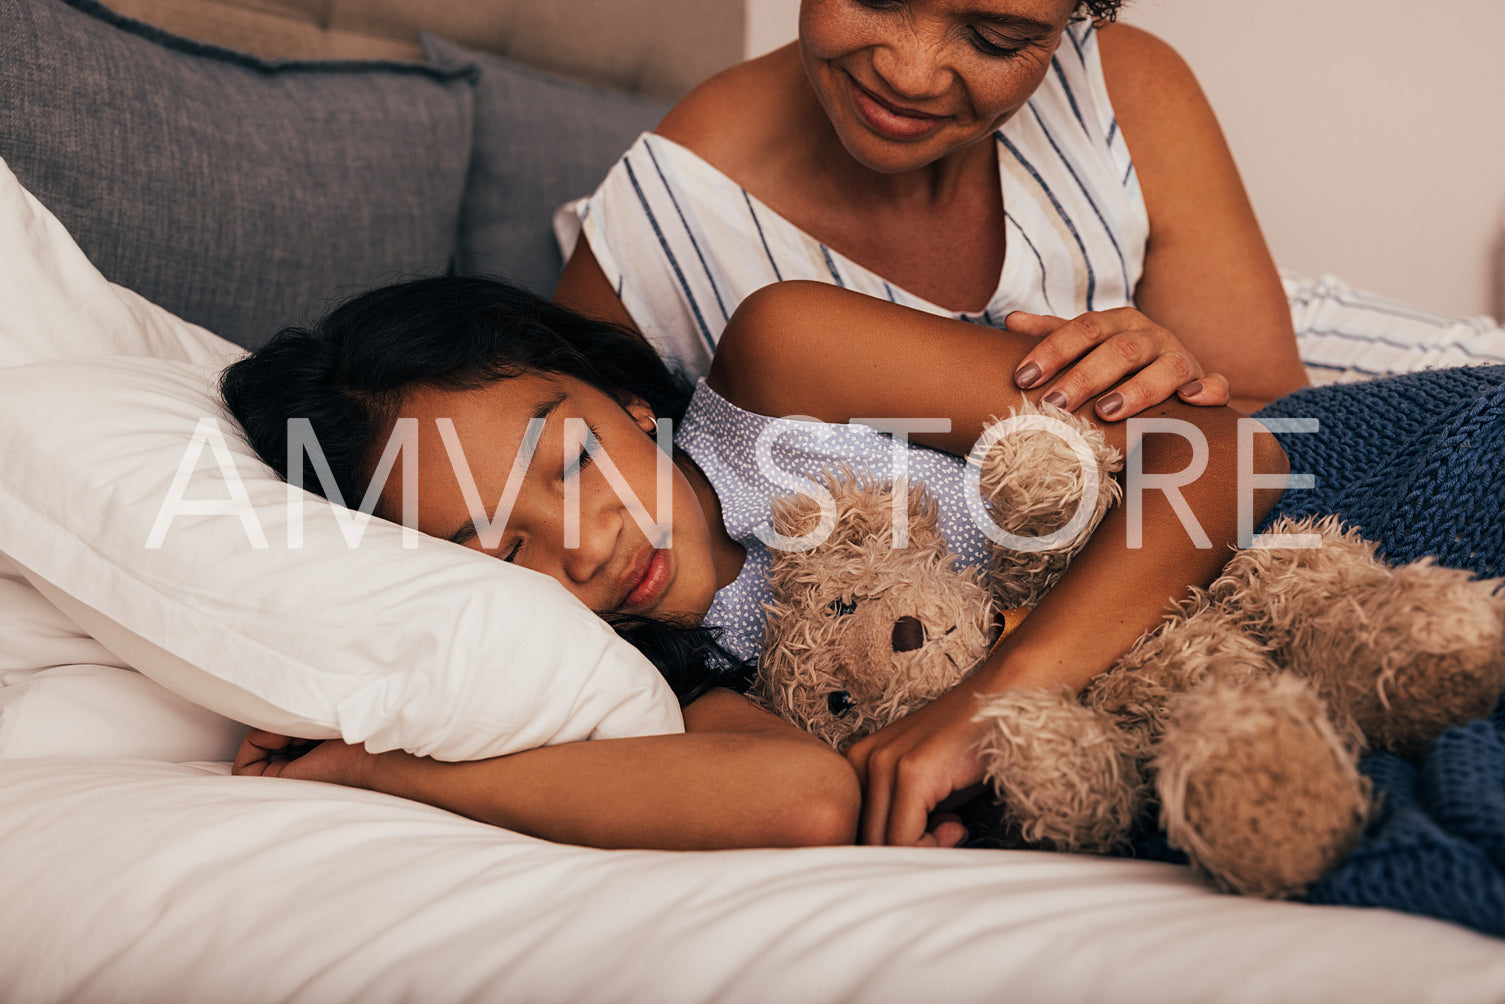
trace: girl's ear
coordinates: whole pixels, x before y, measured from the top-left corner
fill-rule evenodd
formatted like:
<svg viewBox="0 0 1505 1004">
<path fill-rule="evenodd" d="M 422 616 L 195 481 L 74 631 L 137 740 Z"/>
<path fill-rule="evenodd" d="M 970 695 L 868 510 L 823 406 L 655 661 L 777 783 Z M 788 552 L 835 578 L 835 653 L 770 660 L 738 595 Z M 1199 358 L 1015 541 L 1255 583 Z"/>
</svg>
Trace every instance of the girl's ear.
<svg viewBox="0 0 1505 1004">
<path fill-rule="evenodd" d="M 656 433 L 656 424 L 657 416 L 649 404 L 642 398 L 635 396 L 630 396 L 624 406 L 627 411 L 637 425 L 650 436 Z"/>
</svg>

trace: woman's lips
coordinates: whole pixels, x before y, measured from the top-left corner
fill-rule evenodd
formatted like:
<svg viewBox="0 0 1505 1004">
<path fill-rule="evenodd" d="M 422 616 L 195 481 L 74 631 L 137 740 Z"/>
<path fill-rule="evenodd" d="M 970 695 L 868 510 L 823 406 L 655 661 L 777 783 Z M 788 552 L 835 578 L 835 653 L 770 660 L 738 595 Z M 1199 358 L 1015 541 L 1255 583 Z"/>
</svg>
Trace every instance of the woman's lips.
<svg viewBox="0 0 1505 1004">
<path fill-rule="evenodd" d="M 912 142 L 926 138 L 938 130 L 944 122 L 944 117 L 895 106 L 880 98 L 849 77 L 853 104 L 860 117 L 871 130 L 888 139 Z"/>
<path fill-rule="evenodd" d="M 638 610 L 651 608 L 663 594 L 669 584 L 672 568 L 669 552 L 663 549 L 655 549 L 650 552 L 645 565 L 641 560 L 635 564 L 633 572 L 627 577 L 629 589 L 621 605 L 622 610 Z"/>
</svg>

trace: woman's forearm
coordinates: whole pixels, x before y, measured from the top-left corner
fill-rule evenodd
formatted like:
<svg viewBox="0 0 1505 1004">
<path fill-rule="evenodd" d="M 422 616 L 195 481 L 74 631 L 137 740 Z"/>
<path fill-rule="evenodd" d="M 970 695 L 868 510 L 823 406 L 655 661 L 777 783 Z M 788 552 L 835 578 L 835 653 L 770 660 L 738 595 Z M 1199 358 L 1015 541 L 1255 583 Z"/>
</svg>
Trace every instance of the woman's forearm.
<svg viewBox="0 0 1505 1004">
<path fill-rule="evenodd" d="M 785 284 L 760 291 L 735 313 L 710 376 L 711 385 L 742 406 L 768 414 L 805 414 L 836 423 L 863 418 L 949 418 L 949 432 L 915 432 L 912 440 L 965 457 L 988 424 L 1039 392 L 1020 392 L 1011 376 L 1032 341 L 1021 336 L 920 313 L 847 291 L 814 284 Z M 1162 491 L 1142 493 L 1142 546 L 1130 547 L 1126 506 L 1116 506 L 1055 588 L 971 683 L 975 686 L 1065 682 L 1079 687 L 1107 667 L 1193 586 L 1208 584 L 1226 562 L 1237 539 L 1239 414 L 1231 409 L 1194 407 L 1172 400 L 1153 407 L 1126 422 L 1101 422 L 1093 412 L 1093 401 L 1082 402 L 1075 413 L 1100 427 L 1110 444 L 1124 451 L 1145 419 L 1170 420 L 1208 445 L 1206 470 L 1179 490 L 1211 546 L 1198 549 Z M 1191 443 L 1174 433 L 1143 436 L 1140 468 L 1146 474 L 1175 474 L 1192 462 Z M 1285 456 L 1271 435 L 1254 436 L 1256 473 L 1283 473 Z M 1272 507 L 1279 493 L 1257 493 L 1254 508 L 1256 522 Z"/>
<path fill-rule="evenodd" d="M 738 696 L 714 691 L 687 709 L 687 734 L 561 744 L 483 761 L 447 763 L 394 751 L 366 758 L 352 783 L 431 804 L 478 820 L 555 841 L 610 848 L 707 849 L 847 843 L 854 839 L 860 794 L 852 768 L 828 746 L 753 708 Z"/>
<path fill-rule="evenodd" d="M 1112 509 L 1068 570 L 1019 628 L 999 645 L 976 675 L 979 692 L 1031 685 L 1068 685 L 1077 690 L 1106 669 L 1194 586 L 1205 586 L 1218 575 L 1238 541 L 1238 492 L 1251 490 L 1240 486 L 1236 413 L 1203 410 L 1193 430 L 1207 440 L 1207 466 L 1199 479 L 1179 488 L 1190 514 L 1211 546 L 1201 547 L 1163 492 L 1129 484 L 1126 491 L 1142 491 L 1140 546 L 1131 546 L 1128 505 L 1121 503 Z M 1191 459 L 1189 444 L 1177 435 L 1165 434 L 1144 437 L 1141 464 L 1144 474 L 1174 474 L 1185 469 Z M 1285 455 L 1272 435 L 1262 432 L 1254 435 L 1252 465 L 1256 474 L 1284 474 L 1287 469 Z M 1257 526 L 1279 498 L 1277 491 L 1254 491 L 1253 516 Z"/>
</svg>

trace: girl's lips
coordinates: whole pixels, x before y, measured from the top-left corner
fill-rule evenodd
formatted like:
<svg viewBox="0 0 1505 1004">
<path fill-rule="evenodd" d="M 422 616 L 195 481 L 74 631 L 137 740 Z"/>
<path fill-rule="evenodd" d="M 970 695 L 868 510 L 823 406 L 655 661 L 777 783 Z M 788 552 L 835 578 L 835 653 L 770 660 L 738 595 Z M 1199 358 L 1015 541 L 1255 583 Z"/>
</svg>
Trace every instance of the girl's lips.
<svg viewBox="0 0 1505 1004">
<path fill-rule="evenodd" d="M 663 594 L 670 582 L 672 569 L 669 552 L 663 549 L 654 549 L 640 575 L 634 568 L 634 573 L 628 577 L 630 588 L 621 605 L 622 610 L 638 610 L 651 608 Z"/>
<path fill-rule="evenodd" d="M 854 108 L 867 126 L 883 137 L 898 141 L 916 141 L 926 138 L 938 130 L 944 122 L 944 117 L 896 107 L 886 102 L 849 77 Z"/>
</svg>

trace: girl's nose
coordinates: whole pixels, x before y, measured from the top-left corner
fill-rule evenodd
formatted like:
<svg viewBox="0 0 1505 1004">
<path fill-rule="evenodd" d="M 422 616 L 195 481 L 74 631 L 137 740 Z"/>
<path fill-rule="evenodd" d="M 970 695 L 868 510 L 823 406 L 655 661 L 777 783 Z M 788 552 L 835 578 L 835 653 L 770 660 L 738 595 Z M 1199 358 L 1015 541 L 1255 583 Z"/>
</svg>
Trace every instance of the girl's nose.
<svg viewBox="0 0 1505 1004">
<path fill-rule="evenodd" d="M 562 564 L 566 575 L 573 581 L 582 585 L 590 582 L 604 571 L 609 570 L 617 549 L 623 526 L 622 514 L 610 505 L 591 505 L 592 500 L 588 497 L 582 501 L 579 522 L 578 546 L 567 546 L 571 543 L 567 525 L 560 537 L 566 543 L 562 550 Z"/>
</svg>

